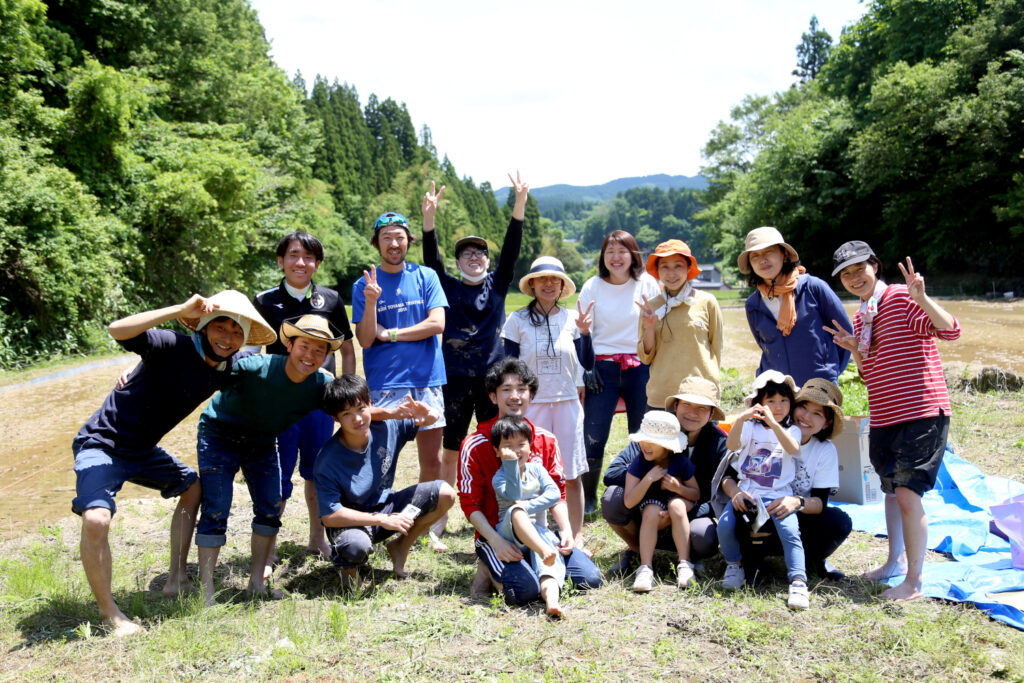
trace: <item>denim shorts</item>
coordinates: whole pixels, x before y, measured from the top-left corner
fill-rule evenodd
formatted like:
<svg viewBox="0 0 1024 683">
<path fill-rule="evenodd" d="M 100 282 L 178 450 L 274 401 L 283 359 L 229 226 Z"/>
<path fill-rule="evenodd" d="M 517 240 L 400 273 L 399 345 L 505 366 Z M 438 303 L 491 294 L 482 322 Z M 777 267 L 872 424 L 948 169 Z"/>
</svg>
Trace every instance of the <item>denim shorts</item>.
<svg viewBox="0 0 1024 683">
<path fill-rule="evenodd" d="M 126 481 L 160 491 L 164 499 L 179 496 L 196 482 L 198 475 L 194 470 L 158 446 L 136 454 L 130 459 L 113 454 L 102 446 L 86 438 L 75 438 L 72 449 L 75 456 L 76 496 L 72 502 L 72 511 L 80 516 L 87 509 L 101 507 L 110 510 L 112 515 L 117 512 L 114 498 Z"/>
<path fill-rule="evenodd" d="M 439 419 L 431 425 L 426 427 L 421 427 L 419 431 L 425 431 L 442 428 L 446 425 L 443 392 L 441 387 L 428 387 L 424 388 L 397 388 L 374 390 L 370 391 L 371 401 L 374 406 L 386 408 L 394 407 L 404 402 L 406 395 L 410 395 L 415 400 L 426 404 L 440 415 Z"/>
<path fill-rule="evenodd" d="M 884 427 L 871 427 L 869 434 L 869 458 L 879 478 L 883 492 L 893 495 L 896 487 L 909 488 L 922 495 L 933 488 L 944 456 L 949 426 L 949 416 L 941 412 L 938 416 L 919 419 Z"/>
</svg>

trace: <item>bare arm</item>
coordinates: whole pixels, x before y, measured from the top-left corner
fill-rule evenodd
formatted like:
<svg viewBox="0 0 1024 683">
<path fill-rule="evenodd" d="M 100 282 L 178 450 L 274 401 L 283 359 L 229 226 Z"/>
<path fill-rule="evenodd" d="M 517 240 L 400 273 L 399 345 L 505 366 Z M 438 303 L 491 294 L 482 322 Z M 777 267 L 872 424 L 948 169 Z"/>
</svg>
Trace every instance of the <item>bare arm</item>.
<svg viewBox="0 0 1024 683">
<path fill-rule="evenodd" d="M 665 468 L 658 466 L 654 466 L 642 479 L 638 478 L 634 475 L 627 472 L 624 490 L 624 505 L 629 508 L 635 508 L 643 499 L 651 485 L 655 482 L 661 479 L 666 472 Z"/>
<path fill-rule="evenodd" d="M 380 526 L 386 529 L 396 531 L 405 535 L 414 522 L 412 518 L 400 513 L 385 514 L 381 513 L 368 513 L 344 507 L 342 507 L 328 515 L 322 516 L 321 521 L 325 527 L 336 528 L 375 526 Z"/>
<path fill-rule="evenodd" d="M 110 324 L 108 330 L 112 338 L 119 341 L 131 339 L 158 325 L 180 317 L 197 318 L 214 311 L 220 305 L 211 303 L 208 299 L 196 294 L 184 303 L 154 310 L 142 312 L 125 317 Z"/>
<path fill-rule="evenodd" d="M 897 264 L 905 279 L 910 297 L 923 309 L 928 316 L 931 323 L 937 330 L 946 330 L 953 329 L 956 325 L 955 318 L 926 294 L 924 276 L 915 271 L 910 257 L 906 257 L 906 267 L 901 263 Z"/>
<path fill-rule="evenodd" d="M 348 339 L 343 342 L 340 350 L 342 359 L 341 367 L 342 369 L 342 374 L 354 374 L 356 365 L 354 350 L 354 346 L 351 339 Z"/>
<path fill-rule="evenodd" d="M 362 348 L 366 349 L 373 345 L 377 338 L 378 330 L 376 305 L 382 291 L 377 281 L 375 266 L 371 266 L 370 271 L 364 271 L 365 285 L 363 289 L 363 297 L 365 302 L 361 319 L 357 322 L 355 335 Z"/>
</svg>

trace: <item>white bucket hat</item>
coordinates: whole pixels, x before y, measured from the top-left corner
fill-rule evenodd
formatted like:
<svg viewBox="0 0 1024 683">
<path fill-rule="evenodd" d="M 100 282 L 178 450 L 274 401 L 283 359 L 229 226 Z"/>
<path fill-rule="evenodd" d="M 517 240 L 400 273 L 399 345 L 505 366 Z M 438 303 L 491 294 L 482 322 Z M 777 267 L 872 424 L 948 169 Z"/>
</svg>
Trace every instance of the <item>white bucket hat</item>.
<svg viewBox="0 0 1024 683">
<path fill-rule="evenodd" d="M 547 276 L 557 276 L 563 281 L 563 287 L 559 299 L 572 296 L 576 290 L 575 284 L 568 276 L 561 261 L 555 257 L 549 256 L 541 256 L 533 261 L 530 271 L 520 279 L 519 286 L 521 292 L 529 297 L 534 295 L 530 282 L 533 278 Z"/>
<path fill-rule="evenodd" d="M 795 396 L 798 390 L 792 377 L 777 370 L 767 370 L 756 377 L 753 384 L 751 393 L 744 398 L 744 405 L 748 407 L 752 406 L 758 392 L 766 386 L 770 382 L 777 384 L 784 384 L 789 386 L 795 398 Z"/>
<path fill-rule="evenodd" d="M 634 442 L 645 442 L 654 443 L 676 453 L 681 452 L 683 448 L 680 425 L 675 415 L 666 411 L 650 411 L 644 415 L 639 432 L 629 435 L 629 441 Z"/>
</svg>

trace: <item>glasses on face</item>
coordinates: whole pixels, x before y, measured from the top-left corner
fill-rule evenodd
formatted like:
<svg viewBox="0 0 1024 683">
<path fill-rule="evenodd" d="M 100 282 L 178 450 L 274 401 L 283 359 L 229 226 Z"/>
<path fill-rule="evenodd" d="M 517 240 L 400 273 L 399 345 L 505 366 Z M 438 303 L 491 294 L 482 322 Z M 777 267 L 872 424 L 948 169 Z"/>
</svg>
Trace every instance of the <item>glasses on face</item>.
<svg viewBox="0 0 1024 683">
<path fill-rule="evenodd" d="M 476 258 L 483 258 L 487 257 L 488 253 L 483 250 L 475 248 L 466 248 L 461 251 L 460 258 L 467 258 L 471 259 Z"/>
<path fill-rule="evenodd" d="M 382 216 L 378 218 L 374 225 L 375 230 L 392 225 L 398 225 L 408 228 L 408 220 L 403 216 L 399 214 L 394 214 L 389 216 Z"/>
</svg>

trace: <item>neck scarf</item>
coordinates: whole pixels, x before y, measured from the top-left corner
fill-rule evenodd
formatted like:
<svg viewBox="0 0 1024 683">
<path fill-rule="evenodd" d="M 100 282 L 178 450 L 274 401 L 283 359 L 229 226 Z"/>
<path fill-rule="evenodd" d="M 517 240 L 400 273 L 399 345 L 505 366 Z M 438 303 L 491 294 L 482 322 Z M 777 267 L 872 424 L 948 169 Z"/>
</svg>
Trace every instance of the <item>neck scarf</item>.
<svg viewBox="0 0 1024 683">
<path fill-rule="evenodd" d="M 796 321 L 795 297 L 794 293 L 798 282 L 798 277 L 807 271 L 803 266 L 798 266 L 787 275 L 773 280 L 770 284 L 763 282 L 758 285 L 758 289 L 765 297 L 772 298 L 781 296 L 780 309 L 777 321 L 777 327 L 786 337 L 790 334 Z"/>
<path fill-rule="evenodd" d="M 882 281 L 878 279 L 871 297 L 867 301 L 863 301 L 860 306 L 859 311 L 861 316 L 862 326 L 861 330 L 858 336 L 858 349 L 864 359 L 868 358 L 871 344 L 872 326 L 872 321 L 878 311 L 878 303 L 888 286 Z"/>
<path fill-rule="evenodd" d="M 657 309 L 656 314 L 659 320 L 664 319 L 667 314 L 674 308 L 684 303 L 690 307 L 695 301 L 693 295 L 693 288 L 691 282 L 687 281 L 677 294 L 673 296 L 669 295 L 666 289 L 663 288 L 663 295 L 665 299 L 665 304 Z"/>
</svg>

